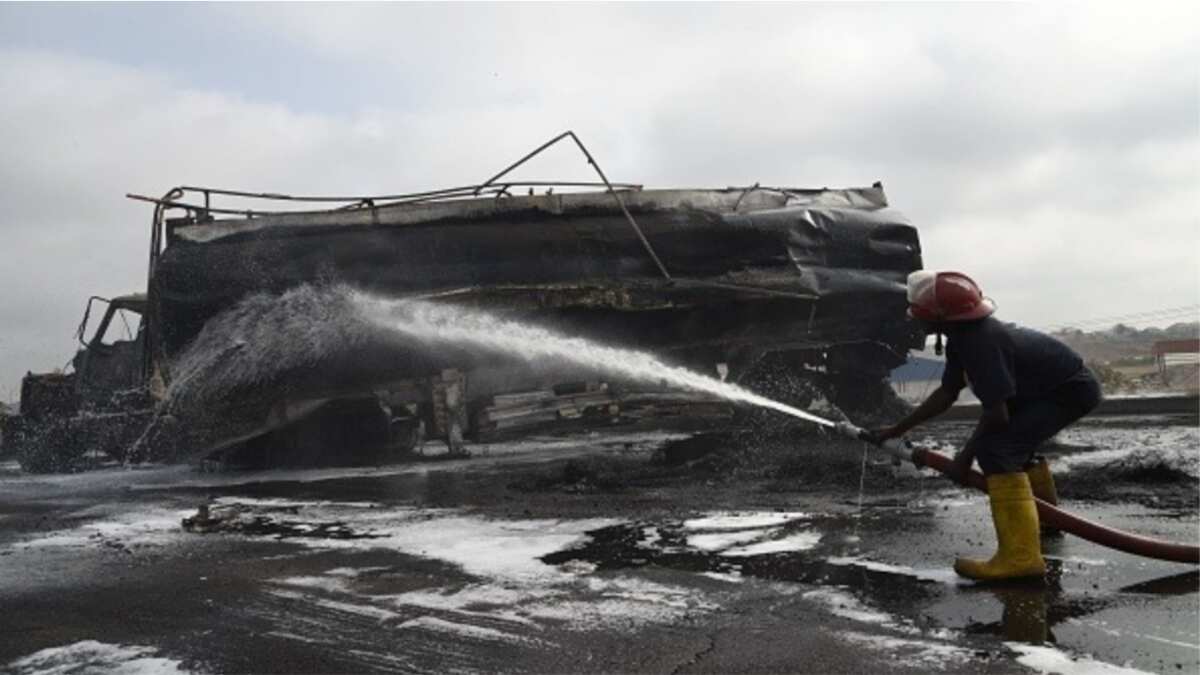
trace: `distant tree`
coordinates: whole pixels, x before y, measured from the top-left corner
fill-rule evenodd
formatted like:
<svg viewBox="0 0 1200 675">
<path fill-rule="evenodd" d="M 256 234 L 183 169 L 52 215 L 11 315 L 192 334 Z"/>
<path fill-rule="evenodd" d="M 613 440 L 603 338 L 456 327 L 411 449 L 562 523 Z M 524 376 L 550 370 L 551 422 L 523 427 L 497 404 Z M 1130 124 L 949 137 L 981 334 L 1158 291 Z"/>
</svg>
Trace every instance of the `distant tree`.
<svg viewBox="0 0 1200 675">
<path fill-rule="evenodd" d="M 1109 393 L 1120 391 L 1129 388 L 1131 383 L 1126 376 L 1107 364 L 1093 360 L 1089 360 L 1086 365 L 1094 373 L 1101 383 L 1104 392 Z"/>
<path fill-rule="evenodd" d="M 1164 336 L 1174 339 L 1184 339 L 1200 337 L 1200 322 L 1180 322 L 1169 325 L 1164 331 Z"/>
</svg>

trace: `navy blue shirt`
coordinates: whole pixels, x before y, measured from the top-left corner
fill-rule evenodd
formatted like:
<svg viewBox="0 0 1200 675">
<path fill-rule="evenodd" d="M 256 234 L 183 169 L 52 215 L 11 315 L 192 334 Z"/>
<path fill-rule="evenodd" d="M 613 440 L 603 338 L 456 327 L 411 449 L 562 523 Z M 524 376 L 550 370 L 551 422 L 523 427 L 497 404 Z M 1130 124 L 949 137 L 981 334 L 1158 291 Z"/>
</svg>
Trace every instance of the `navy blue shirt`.
<svg viewBox="0 0 1200 675">
<path fill-rule="evenodd" d="M 1056 339 L 1034 330 L 1000 322 L 992 316 L 976 321 L 954 324 L 947 329 L 946 364 L 942 379 L 942 388 L 957 392 L 967 384 L 982 404 L 989 405 L 1012 398 L 1039 398 L 1047 395 L 1079 373 L 1085 367 L 1082 358 L 1069 347 Z"/>
</svg>

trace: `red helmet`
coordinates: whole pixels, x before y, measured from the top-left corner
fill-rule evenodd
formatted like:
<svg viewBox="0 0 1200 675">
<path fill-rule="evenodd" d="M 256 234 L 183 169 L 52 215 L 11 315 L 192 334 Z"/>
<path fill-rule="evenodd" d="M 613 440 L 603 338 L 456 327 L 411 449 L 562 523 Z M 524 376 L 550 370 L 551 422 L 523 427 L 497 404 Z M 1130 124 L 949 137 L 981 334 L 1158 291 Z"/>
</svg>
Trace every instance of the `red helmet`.
<svg viewBox="0 0 1200 675">
<path fill-rule="evenodd" d="M 954 322 L 974 320 L 988 316 L 995 311 L 995 303 L 984 297 L 977 284 L 965 274 L 950 271 L 946 272 L 916 271 L 910 274 L 907 280 L 907 288 L 909 307 L 908 312 L 911 317 L 930 322 Z"/>
</svg>

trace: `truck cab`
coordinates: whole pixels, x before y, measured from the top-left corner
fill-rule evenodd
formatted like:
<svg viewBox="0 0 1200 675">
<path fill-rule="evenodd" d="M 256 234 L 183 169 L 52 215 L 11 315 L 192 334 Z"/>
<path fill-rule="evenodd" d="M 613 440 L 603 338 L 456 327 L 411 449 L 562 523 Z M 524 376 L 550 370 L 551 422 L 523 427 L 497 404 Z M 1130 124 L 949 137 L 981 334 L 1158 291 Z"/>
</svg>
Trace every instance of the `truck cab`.
<svg viewBox="0 0 1200 675">
<path fill-rule="evenodd" d="M 145 294 L 129 294 L 110 299 L 94 296 L 88 299 L 76 335 L 80 348 L 71 361 L 71 372 L 29 373 L 22 380 L 19 413 L 6 421 L 5 440 L 26 470 L 34 472 L 69 471 L 79 467 L 90 449 L 119 460 L 131 437 L 148 417 L 152 404 L 145 388 L 144 323 L 147 302 Z M 91 319 L 94 315 L 101 317 L 97 323 Z"/>
</svg>

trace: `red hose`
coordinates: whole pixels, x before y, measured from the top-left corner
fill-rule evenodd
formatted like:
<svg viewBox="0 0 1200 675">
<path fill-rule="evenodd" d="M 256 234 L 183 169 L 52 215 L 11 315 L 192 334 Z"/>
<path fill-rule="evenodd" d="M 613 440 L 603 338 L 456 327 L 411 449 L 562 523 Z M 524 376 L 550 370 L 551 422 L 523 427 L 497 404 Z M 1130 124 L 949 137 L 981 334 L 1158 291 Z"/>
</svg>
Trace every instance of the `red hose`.
<svg viewBox="0 0 1200 675">
<path fill-rule="evenodd" d="M 1075 535 L 1097 544 L 1132 554 L 1156 559 L 1183 563 L 1200 564 L 1200 546 L 1164 541 L 1141 536 L 1106 527 L 1094 522 L 1072 514 L 1035 497 L 1040 521 L 1055 528 Z M 918 466 L 928 466 L 944 474 L 948 474 L 953 462 L 950 457 L 930 450 L 914 449 L 911 460 Z M 967 477 L 967 483 L 971 486 L 986 492 L 986 479 L 980 472 L 972 470 Z"/>
</svg>

